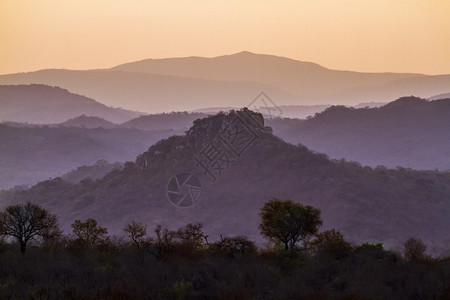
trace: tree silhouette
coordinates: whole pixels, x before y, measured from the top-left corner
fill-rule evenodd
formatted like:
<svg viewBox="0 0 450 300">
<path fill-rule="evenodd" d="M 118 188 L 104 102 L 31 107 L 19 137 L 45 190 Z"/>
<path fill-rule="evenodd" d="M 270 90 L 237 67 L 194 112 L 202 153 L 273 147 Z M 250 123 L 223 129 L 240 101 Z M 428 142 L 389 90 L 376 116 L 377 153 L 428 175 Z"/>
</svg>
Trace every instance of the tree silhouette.
<svg viewBox="0 0 450 300">
<path fill-rule="evenodd" d="M 86 246 L 91 247 L 95 245 L 99 241 L 104 238 L 107 233 L 108 232 L 106 228 L 100 226 L 95 219 L 89 218 L 84 222 L 79 221 L 81 220 L 76 220 L 72 225 L 73 232 L 82 243 Z"/>
<path fill-rule="evenodd" d="M 246 255 L 253 254 L 257 253 L 257 249 L 255 244 L 246 237 L 241 235 L 232 237 L 223 237 L 221 234 L 220 240 L 210 245 L 210 247 L 214 252 L 226 254 L 229 257 L 233 258 L 237 255 L 245 256 Z"/>
<path fill-rule="evenodd" d="M 127 234 L 127 235 L 133 242 L 137 247 L 139 249 L 144 241 L 144 238 L 147 232 L 146 229 L 146 225 L 142 223 L 138 222 L 132 221 L 133 222 L 125 226 L 124 230 Z"/>
<path fill-rule="evenodd" d="M 421 259 L 425 257 L 425 252 L 427 248 L 427 245 L 423 243 L 421 239 L 418 239 L 411 237 L 404 243 L 404 256 L 409 260 L 417 260 Z"/>
<path fill-rule="evenodd" d="M 322 221 L 320 217 L 320 210 L 314 208 L 310 206 L 304 206 L 291 200 L 282 201 L 277 199 L 272 199 L 264 204 L 263 208 L 261 209 L 260 214 L 262 221 L 259 227 L 263 236 L 274 242 L 280 242 L 284 244 L 285 250 L 294 249 L 297 242 L 303 241 L 304 242 L 311 236 L 318 232 L 318 228 L 322 225 Z"/>
<path fill-rule="evenodd" d="M 339 258 L 344 256 L 348 254 L 352 251 L 352 247 L 350 243 L 345 240 L 342 233 L 333 229 L 331 230 L 327 230 L 320 233 L 316 235 L 316 238 L 309 243 L 311 250 L 316 253 L 326 253 L 334 258 Z"/>
<path fill-rule="evenodd" d="M 45 238 L 50 233 L 59 231 L 57 223 L 57 217 L 49 213 L 48 211 L 37 205 L 28 202 L 24 205 L 12 205 L 7 207 L 4 211 L 0 213 L 0 234 L 3 236 L 11 236 L 15 238 L 20 245 L 21 254 L 25 254 L 26 248 L 29 241 L 36 237 L 40 237 Z"/>
<path fill-rule="evenodd" d="M 202 223 L 196 223 L 194 224 L 190 223 L 185 226 L 178 229 L 174 234 L 175 237 L 179 239 L 181 243 L 194 249 L 202 248 L 207 240 L 208 236 L 202 231 L 203 227 Z"/>
</svg>

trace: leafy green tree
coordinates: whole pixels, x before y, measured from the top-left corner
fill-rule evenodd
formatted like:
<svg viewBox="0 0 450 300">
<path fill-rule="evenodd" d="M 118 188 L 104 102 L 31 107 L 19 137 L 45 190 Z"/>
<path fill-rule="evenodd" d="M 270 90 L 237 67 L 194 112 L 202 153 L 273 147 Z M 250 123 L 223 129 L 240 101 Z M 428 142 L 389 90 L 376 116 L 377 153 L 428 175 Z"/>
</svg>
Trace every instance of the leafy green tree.
<svg viewBox="0 0 450 300">
<path fill-rule="evenodd" d="M 260 212 L 261 220 L 259 227 L 263 236 L 274 242 L 281 242 L 284 246 L 285 250 L 294 249 L 298 242 L 304 242 L 317 233 L 319 228 L 322 224 L 319 210 L 310 206 L 305 206 L 290 200 L 281 201 L 277 199 L 273 199 L 267 202 L 266 202 Z"/>
<path fill-rule="evenodd" d="M 352 247 L 350 243 L 345 240 L 342 233 L 334 229 L 330 230 L 324 231 L 316 235 L 315 239 L 310 242 L 309 244 L 314 253 L 326 253 L 332 257 L 336 259 L 342 257 L 346 255 L 352 251 Z"/>
<path fill-rule="evenodd" d="M 0 213 L 0 235 L 5 236 L 12 236 L 18 241 L 22 254 L 26 252 L 26 247 L 29 241 L 37 237 L 46 238 L 51 233 L 59 232 L 56 216 L 51 214 L 40 206 L 28 202 L 24 205 L 12 205 L 7 207 L 4 211 Z"/>
<path fill-rule="evenodd" d="M 383 245 L 382 243 L 376 243 L 374 244 L 368 243 L 367 242 L 360 245 L 355 248 L 355 251 L 361 252 L 362 251 L 382 251 L 384 250 Z"/>
<path fill-rule="evenodd" d="M 108 232 L 106 228 L 100 226 L 95 219 L 89 218 L 84 222 L 79 221 L 81 220 L 75 220 L 75 222 L 71 225 L 73 230 L 74 235 L 86 246 L 91 247 L 95 245 L 100 241 L 105 238 Z"/>
<path fill-rule="evenodd" d="M 132 221 L 133 222 L 125 226 L 124 230 L 127 234 L 127 235 L 132 241 L 136 246 L 137 248 L 141 248 L 141 247 L 144 242 L 144 238 L 147 234 L 146 225 L 142 223 L 138 222 Z"/>
</svg>

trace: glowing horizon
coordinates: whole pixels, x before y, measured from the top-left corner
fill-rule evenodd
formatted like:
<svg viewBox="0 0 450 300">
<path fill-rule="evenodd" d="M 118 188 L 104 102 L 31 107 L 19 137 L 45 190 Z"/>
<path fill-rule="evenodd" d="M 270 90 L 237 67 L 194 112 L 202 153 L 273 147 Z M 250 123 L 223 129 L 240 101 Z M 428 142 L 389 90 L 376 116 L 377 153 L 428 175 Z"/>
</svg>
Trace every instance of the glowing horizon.
<svg viewBox="0 0 450 300">
<path fill-rule="evenodd" d="M 290 1 L 204 1 L 200 0 L 182 1 L 150 1 L 140 0 L 126 1 L 88 0 L 68 1 L 46 0 L 37 1 L 15 0 L 3 0 L 0 4 L 0 74 L 24 72 L 50 68 L 81 69 L 109 68 L 119 64 L 150 58 L 182 57 L 193 56 L 212 57 L 231 54 L 243 51 L 281 56 L 303 61 L 310 61 L 331 69 L 367 72 L 408 72 L 430 74 L 450 74 L 450 1 L 443 0 L 377 1 L 355 0 L 333 1 L 318 0 Z"/>
</svg>

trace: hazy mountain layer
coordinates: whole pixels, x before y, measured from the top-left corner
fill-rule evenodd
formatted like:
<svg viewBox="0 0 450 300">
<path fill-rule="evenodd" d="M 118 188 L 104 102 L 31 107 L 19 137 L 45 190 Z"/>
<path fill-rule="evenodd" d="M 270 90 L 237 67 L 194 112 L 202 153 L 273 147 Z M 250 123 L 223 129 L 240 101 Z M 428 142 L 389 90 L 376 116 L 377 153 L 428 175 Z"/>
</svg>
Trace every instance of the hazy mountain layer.
<svg viewBox="0 0 450 300">
<path fill-rule="evenodd" d="M 39 181 L 60 175 L 82 165 L 90 165 L 101 159 L 105 159 L 113 162 L 117 161 L 122 162 L 129 160 L 133 161 L 137 155 L 141 153 L 151 145 L 159 140 L 180 132 L 171 130 L 151 131 L 143 131 L 132 129 L 87 129 L 70 127 L 26 127 L 22 128 L 0 125 L 0 189 L 23 184 L 33 184 Z"/>
<path fill-rule="evenodd" d="M 433 100 L 446 99 L 450 99 L 450 93 L 443 93 L 445 94 L 441 94 L 430 97 L 429 100 Z"/>
<path fill-rule="evenodd" d="M 61 70 L 44 70 L 35 72 L 6 75 L 0 75 L 0 84 L 23 84 L 38 83 L 63 87 L 74 93 L 85 95 L 107 105 L 154 113 L 177 111 L 188 111 L 203 107 L 224 106 L 243 107 L 250 103 L 261 91 L 265 91 L 273 97 L 287 103 L 295 103 L 297 97 L 281 90 L 279 88 L 256 82 L 240 82 L 222 81 L 207 79 L 199 79 L 155 74 L 139 73 L 122 71 L 102 70 L 79 71 Z"/>
<path fill-rule="evenodd" d="M 367 73 L 347 71 L 331 70 L 314 63 L 299 61 L 287 58 L 270 55 L 257 54 L 245 51 L 239 53 L 211 58 L 195 57 L 159 59 L 149 59 L 123 64 L 111 69 L 116 70 L 122 70 L 132 72 L 140 72 L 197 78 L 236 81 L 248 81 L 264 83 L 281 89 L 297 96 L 297 102 L 293 103 L 272 96 L 274 101 L 280 104 L 356 104 L 361 102 L 380 101 L 413 94 L 418 96 L 427 97 L 434 94 L 447 92 L 450 81 L 450 75 L 428 76 L 422 74 L 400 73 Z"/>
<path fill-rule="evenodd" d="M 149 59 L 123 64 L 111 69 L 133 72 L 160 74 L 185 77 L 233 81 L 250 81 L 263 83 L 280 88 L 292 94 L 310 96 L 334 94 L 358 87 L 380 85 L 398 79 L 421 76 L 420 74 L 396 73 L 363 73 L 331 70 L 314 63 L 299 61 L 287 58 L 270 55 L 257 54 L 245 51 L 239 53 L 211 58 L 195 57 L 159 59 Z"/>
<path fill-rule="evenodd" d="M 139 117 L 131 120 L 120 125 L 121 127 L 126 128 L 133 128 L 143 130 L 159 130 L 174 129 L 172 130 L 186 129 L 190 128 L 194 120 L 207 116 L 207 114 L 198 112 L 191 113 L 183 112 L 171 112 L 173 113 L 153 114 Z"/>
<path fill-rule="evenodd" d="M 364 109 L 357 109 L 340 106 L 332 107 L 304 122 L 282 121 L 277 121 L 277 125 L 291 122 L 291 126 L 274 127 L 274 134 L 293 144 L 301 143 L 315 151 L 327 154 L 333 158 L 358 161 L 364 165 L 373 166 L 383 165 L 389 167 L 395 167 L 399 166 L 417 169 L 431 169 L 450 170 L 450 99 L 428 101 L 413 97 L 405 97 L 379 108 Z"/>
<path fill-rule="evenodd" d="M 118 127 L 117 124 L 108 121 L 99 117 L 93 116 L 88 116 L 82 115 L 75 118 L 70 119 L 65 122 L 58 124 L 58 126 L 70 127 L 91 128 L 89 129 L 98 128 L 109 129 Z"/>
<path fill-rule="evenodd" d="M 115 108 L 112 108 L 84 96 L 74 94 L 64 89 L 57 87 L 47 86 L 39 84 L 33 84 L 31 85 L 20 85 L 0 86 L 0 121 L 6 121 L 23 122 L 40 124 L 59 123 L 82 115 L 95 116 L 100 117 L 109 121 L 121 123 L 141 115 L 141 113 Z"/>
<path fill-rule="evenodd" d="M 438 94 L 447 93 L 450 85 L 450 75 L 429 76 L 420 74 L 396 73 L 366 73 L 331 70 L 313 63 L 298 61 L 281 57 L 242 52 L 237 54 L 210 58 L 191 57 L 169 59 L 147 60 L 121 65 L 111 69 L 79 71 L 61 70 L 43 70 L 34 72 L 4 75 L 0 75 L 0 84 L 39 83 L 58 86 L 68 89 L 72 92 L 88 96 L 108 105 L 118 106 L 151 113 L 200 109 L 206 107 L 246 107 L 262 91 L 266 92 L 277 105 L 355 104 L 363 102 L 377 102 L 412 94 L 421 97 L 427 97 Z"/>
</svg>

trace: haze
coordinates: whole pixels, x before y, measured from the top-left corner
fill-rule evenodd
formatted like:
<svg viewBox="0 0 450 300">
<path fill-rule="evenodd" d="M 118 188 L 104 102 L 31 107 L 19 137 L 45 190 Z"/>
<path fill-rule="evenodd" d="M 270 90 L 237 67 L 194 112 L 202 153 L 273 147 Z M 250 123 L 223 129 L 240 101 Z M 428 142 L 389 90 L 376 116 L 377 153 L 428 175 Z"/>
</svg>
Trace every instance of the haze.
<svg viewBox="0 0 450 300">
<path fill-rule="evenodd" d="M 247 50 L 257 53 L 265 53 L 318 63 L 329 68 L 371 72 L 411 72 L 429 74 L 450 74 L 450 2 L 444 0 L 422 1 L 418 0 L 402 1 L 364 1 L 358 0 L 336 1 L 191 1 L 102 1 L 2 0 L 0 4 L 0 74 L 30 71 L 47 68 L 86 69 L 111 67 L 129 61 L 151 58 L 198 56 L 210 57 Z"/>
</svg>

